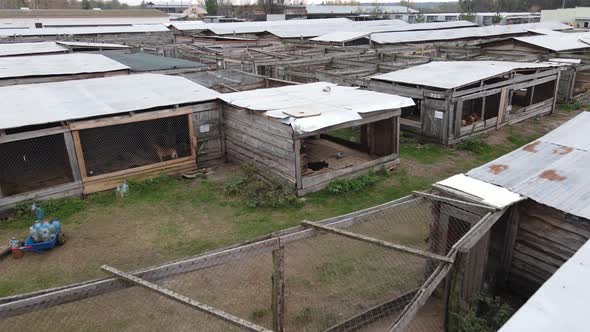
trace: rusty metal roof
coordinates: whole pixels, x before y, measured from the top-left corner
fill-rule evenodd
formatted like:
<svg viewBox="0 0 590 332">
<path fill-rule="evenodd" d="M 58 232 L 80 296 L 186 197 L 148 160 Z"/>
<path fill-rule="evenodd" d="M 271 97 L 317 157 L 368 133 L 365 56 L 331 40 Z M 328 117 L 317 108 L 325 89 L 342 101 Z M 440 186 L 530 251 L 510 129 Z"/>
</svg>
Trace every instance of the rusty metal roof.
<svg viewBox="0 0 590 332">
<path fill-rule="evenodd" d="M 590 113 L 584 112 L 548 134 L 529 144 L 486 164 L 468 172 L 467 176 L 497 185 L 546 205 L 571 214 L 585 218 L 590 219 L 590 178 L 587 173 L 590 162 L 590 143 L 587 138 L 587 134 L 590 130 Z"/>
</svg>

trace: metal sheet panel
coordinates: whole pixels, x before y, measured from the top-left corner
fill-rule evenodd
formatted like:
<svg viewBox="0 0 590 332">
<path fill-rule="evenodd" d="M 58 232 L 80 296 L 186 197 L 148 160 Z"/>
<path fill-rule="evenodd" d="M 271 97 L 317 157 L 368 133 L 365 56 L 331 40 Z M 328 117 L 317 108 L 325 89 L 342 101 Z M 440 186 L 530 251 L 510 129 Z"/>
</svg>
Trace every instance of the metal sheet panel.
<svg viewBox="0 0 590 332">
<path fill-rule="evenodd" d="M 20 43 L 4 44 L 0 44 L 0 57 L 9 56 L 31 55 L 36 54 L 61 53 L 68 52 L 68 48 L 59 45 L 54 42 L 37 42 L 35 43 Z"/>
<path fill-rule="evenodd" d="M 424 42 L 443 41 L 476 38 L 482 38 L 507 35 L 524 34 L 533 29 L 567 30 L 572 28 L 570 26 L 556 22 L 543 22 L 538 23 L 491 26 L 434 31 L 419 31 L 403 32 L 381 33 L 376 33 L 371 36 L 373 42 L 380 44 L 393 44 L 419 42 Z"/>
<path fill-rule="evenodd" d="M 182 59 L 161 56 L 144 53 L 128 53 L 117 51 L 107 51 L 102 53 L 102 55 L 127 66 L 134 72 L 141 72 L 163 70 L 195 68 L 202 68 L 207 67 L 207 65 L 200 63 Z"/>
<path fill-rule="evenodd" d="M 345 42 L 362 38 L 367 36 L 372 33 L 392 31 L 412 31 L 429 30 L 446 29 L 477 26 L 474 23 L 466 21 L 454 21 L 452 22 L 446 22 L 424 23 L 400 25 L 398 24 L 382 25 L 366 26 L 362 26 L 354 30 L 355 26 L 345 28 L 344 30 L 339 30 L 335 32 L 319 36 L 311 39 L 312 41 L 329 42 Z"/>
<path fill-rule="evenodd" d="M 528 63 L 496 61 L 437 61 L 397 71 L 372 76 L 371 79 L 385 81 L 419 85 L 444 89 L 451 89 L 463 86 L 518 69 L 539 68 L 547 68 L 559 65 L 548 63 Z"/>
<path fill-rule="evenodd" d="M 19 85 L 4 87 L 0 87 L 0 99 L 11 108 L 3 108 L 0 112 L 0 129 L 14 128 L 18 127 L 86 118 L 163 107 L 216 100 L 219 93 L 192 82 L 182 77 L 152 74 L 137 74 L 93 79 L 37 84 Z"/>
<path fill-rule="evenodd" d="M 587 142 L 587 134 L 590 127 L 590 114 L 582 113 L 562 126 L 536 141 L 484 165 L 469 171 L 467 176 L 497 185 L 546 205 L 571 214 L 590 219 L 590 179 L 587 175 L 587 170 L 590 163 L 590 146 Z"/>
<path fill-rule="evenodd" d="M 262 112 L 267 116 L 279 119 L 285 123 L 290 124 L 296 132 L 300 134 L 313 132 L 326 127 L 361 119 L 363 114 L 373 112 L 394 110 L 414 105 L 413 99 L 349 87 L 339 86 L 335 84 L 323 82 L 289 86 L 276 88 L 255 90 L 225 94 L 218 96 L 224 101 L 235 106 Z M 299 112 L 320 113 L 319 115 L 300 118 L 289 116 L 285 111 L 292 113 Z"/>
<path fill-rule="evenodd" d="M 36 36 L 59 35 L 76 35 L 99 34 L 128 33 L 169 32 L 170 31 L 164 24 L 147 24 L 145 25 L 119 26 L 78 27 L 56 28 L 17 29 L 0 29 L 0 37 L 21 36 Z"/>
<path fill-rule="evenodd" d="M 37 76 L 62 75 L 66 75 L 88 73 L 101 73 L 129 69 L 129 67 L 99 54 L 71 53 L 73 54 L 64 54 L 31 56 L 9 57 L 0 58 L 0 79 Z"/>
<path fill-rule="evenodd" d="M 515 37 L 514 39 L 521 42 L 557 52 L 571 50 L 590 49 L 590 45 L 580 40 L 590 37 L 590 33 L 584 32 L 586 33 L 559 33 L 548 35 L 524 37 Z"/>
</svg>

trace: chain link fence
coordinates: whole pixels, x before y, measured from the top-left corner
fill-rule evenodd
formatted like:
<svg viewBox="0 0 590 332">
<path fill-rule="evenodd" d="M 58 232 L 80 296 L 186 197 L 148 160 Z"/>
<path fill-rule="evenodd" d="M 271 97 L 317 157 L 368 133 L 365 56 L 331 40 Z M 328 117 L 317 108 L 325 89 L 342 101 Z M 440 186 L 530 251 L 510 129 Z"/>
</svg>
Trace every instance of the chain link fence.
<svg viewBox="0 0 590 332">
<path fill-rule="evenodd" d="M 487 211 L 454 200 L 437 200 L 422 196 L 409 197 L 350 214 L 316 222 L 302 222 L 302 226 L 274 233 L 251 242 L 127 273 L 110 271 L 108 278 L 11 298 L 0 299 L 0 330 L 13 331 L 40 329 L 84 331 L 105 330 L 169 330 L 229 331 L 236 330 L 263 331 L 385 331 L 390 330 L 429 331 L 443 331 L 445 324 L 447 285 L 443 281 L 451 269 L 458 245 L 474 234 L 474 225 L 479 225 L 489 218 Z M 125 267 L 117 262 L 111 262 L 114 268 Z"/>
</svg>

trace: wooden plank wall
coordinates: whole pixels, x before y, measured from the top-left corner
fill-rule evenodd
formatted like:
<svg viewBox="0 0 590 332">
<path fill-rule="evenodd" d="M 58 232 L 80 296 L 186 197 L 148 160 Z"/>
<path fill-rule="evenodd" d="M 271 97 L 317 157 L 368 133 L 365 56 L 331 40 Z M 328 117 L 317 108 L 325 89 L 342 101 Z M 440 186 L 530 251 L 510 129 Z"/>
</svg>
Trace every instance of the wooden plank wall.
<svg viewBox="0 0 590 332">
<path fill-rule="evenodd" d="M 275 120 L 270 119 L 252 113 L 245 109 L 240 109 L 227 104 L 222 104 L 226 154 L 228 159 L 239 163 L 254 161 L 263 175 L 268 172 L 285 179 L 294 184 L 296 183 L 295 160 L 293 133 L 292 128 Z"/>
<path fill-rule="evenodd" d="M 507 248 L 512 253 L 507 283 L 511 290 L 527 295 L 531 295 L 567 260 L 590 238 L 590 221 L 583 219 L 579 220 L 567 215 L 563 212 L 530 200 L 518 205 L 518 227 L 513 248 Z"/>
</svg>

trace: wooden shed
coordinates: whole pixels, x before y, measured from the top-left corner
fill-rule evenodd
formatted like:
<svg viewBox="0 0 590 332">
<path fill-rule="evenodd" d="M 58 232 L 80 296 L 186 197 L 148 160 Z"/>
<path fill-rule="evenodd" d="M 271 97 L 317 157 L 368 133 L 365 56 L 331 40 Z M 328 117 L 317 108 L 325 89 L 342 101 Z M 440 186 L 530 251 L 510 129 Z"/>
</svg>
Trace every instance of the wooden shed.
<svg viewBox="0 0 590 332">
<path fill-rule="evenodd" d="M 93 54 L 75 53 L 77 54 L 63 54 L 35 56 L 4 57 L 0 58 L 0 86 L 24 84 L 52 82 L 123 75 L 129 74 L 129 67 L 101 55 Z"/>
<path fill-rule="evenodd" d="M 67 196 L 98 191 L 113 188 L 125 179 L 154 176 L 163 173 L 178 173 L 196 167 L 197 149 L 197 138 L 206 137 L 217 125 L 214 115 L 207 118 L 214 123 L 199 122 L 203 113 L 214 113 L 218 118 L 219 112 L 217 98 L 218 93 L 180 77 L 151 74 L 140 74 L 105 78 L 4 87 L 0 87 L 0 99 L 12 106 L 0 114 L 0 210 L 24 200 Z"/>
<path fill-rule="evenodd" d="M 552 113 L 555 109 L 557 89 L 560 73 L 556 64 L 544 63 L 528 63 L 489 61 L 457 61 L 453 62 L 434 62 L 380 75 L 372 76 L 368 87 L 372 90 L 413 98 L 415 106 L 404 109 L 400 118 L 402 130 L 417 134 L 428 140 L 445 144 L 453 144 L 468 137 L 533 117 Z"/>
<path fill-rule="evenodd" d="M 520 37 L 484 43 L 480 46 L 486 55 L 518 57 L 535 55 L 539 60 L 557 61 L 571 64 L 567 70 L 562 70 L 562 74 L 560 80 L 559 95 L 561 100 L 568 102 L 576 96 L 590 90 L 590 33 L 586 32 L 580 33 L 559 33 L 555 32 L 547 35 Z"/>
<path fill-rule="evenodd" d="M 590 114 L 584 112 L 550 133 L 523 147 L 466 173 L 439 182 L 433 186 L 438 192 L 489 206 L 491 200 L 507 202 L 499 209 L 506 212 L 503 218 L 489 226 L 482 242 L 478 244 L 477 264 L 469 264 L 470 252 L 464 264 L 456 262 L 458 269 L 465 269 L 465 277 L 451 281 L 463 286 L 453 289 L 456 293 L 450 295 L 449 312 L 468 307 L 471 299 L 467 294 L 477 295 L 486 283 L 488 288 L 500 288 L 525 297 L 529 297 L 590 239 L 590 196 L 586 166 L 590 160 L 590 145 L 586 139 L 590 124 Z"/>
<path fill-rule="evenodd" d="M 232 93 L 221 95 L 224 125 L 226 154 L 228 159 L 240 162 L 255 161 L 263 174 L 271 174 L 287 181 L 301 194 L 319 190 L 328 185 L 334 179 L 356 176 L 373 169 L 389 168 L 399 162 L 399 117 L 401 108 L 414 105 L 411 99 L 322 82 Z"/>
</svg>

